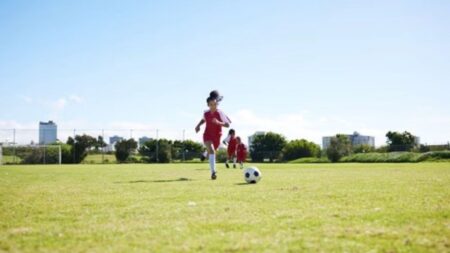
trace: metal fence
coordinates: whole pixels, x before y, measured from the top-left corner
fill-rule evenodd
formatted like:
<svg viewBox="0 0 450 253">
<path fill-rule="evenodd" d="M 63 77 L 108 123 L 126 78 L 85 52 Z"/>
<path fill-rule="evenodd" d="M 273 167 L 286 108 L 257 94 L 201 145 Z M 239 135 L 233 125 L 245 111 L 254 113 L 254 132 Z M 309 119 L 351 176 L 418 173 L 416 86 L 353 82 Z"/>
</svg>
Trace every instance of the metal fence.
<svg viewBox="0 0 450 253">
<path fill-rule="evenodd" d="M 73 138 L 78 135 L 88 135 L 96 138 L 101 137 L 107 145 L 98 149 L 93 149 L 89 150 L 89 156 L 82 162 L 89 163 L 113 163 L 117 161 L 114 155 L 115 148 L 114 145 L 118 140 L 133 138 L 138 144 L 139 149 L 147 140 L 159 140 L 163 139 L 184 141 L 182 140 L 193 140 L 201 143 L 201 135 L 188 131 L 182 130 L 174 131 L 154 129 L 58 129 L 55 135 L 59 143 L 66 143 L 69 137 Z M 42 136 L 47 134 L 49 130 L 29 129 L 0 129 L 0 145 L 3 149 L 0 153 L 0 163 L 9 163 L 13 164 L 24 163 L 38 163 L 42 164 L 63 163 L 74 163 L 74 159 L 67 159 L 64 152 L 59 145 L 49 145 L 52 143 L 41 143 Z M 170 144 L 166 149 L 167 153 L 165 158 L 158 148 L 153 152 L 147 152 L 145 157 L 140 156 L 137 152 L 132 157 L 131 162 L 176 162 L 199 161 L 203 151 L 197 151 L 193 152 Z M 361 152 L 395 152 L 399 151 L 426 152 L 433 151 L 450 150 L 450 143 L 436 145 L 430 144 L 423 144 L 412 146 L 406 146 L 402 145 L 398 146 L 385 146 Z M 256 161 L 264 162 L 269 161 L 281 161 L 281 150 L 275 150 L 249 154 L 247 158 L 252 158 Z M 220 150 L 218 153 L 218 161 L 223 162 L 226 158 L 226 151 Z M 322 156 L 327 155 L 323 151 Z M 250 146 L 248 150 L 250 153 Z"/>
<path fill-rule="evenodd" d="M 175 140 L 196 139 L 199 137 L 192 131 L 187 131 L 183 129 L 179 130 L 142 129 L 57 129 L 55 136 L 58 141 L 65 143 L 69 137 L 86 134 L 96 138 L 100 136 L 109 144 L 110 138 L 120 138 L 127 139 L 134 138 L 137 142 L 140 138 L 159 139 L 163 138 Z M 38 129 L 0 129 L 0 142 L 3 146 L 14 145 L 25 145 L 50 144 L 41 142 L 48 141 L 48 138 L 42 138 L 42 136 L 52 135 L 53 130 L 45 129 L 40 130 Z M 50 142 L 54 142 L 51 139 Z"/>
<path fill-rule="evenodd" d="M 154 129 L 59 129 L 55 132 L 47 129 L 0 129 L 0 145 L 2 148 L 0 163 L 18 164 L 19 163 L 34 163 L 49 164 L 59 162 L 60 153 L 55 154 L 54 149 L 59 147 L 58 143 L 66 143 L 69 138 L 74 138 L 79 135 L 88 135 L 95 138 L 102 138 L 106 145 L 97 149 L 91 149 L 88 153 L 90 154 L 84 162 L 89 163 L 104 163 L 115 162 L 114 151 L 115 153 L 115 144 L 119 141 L 125 139 L 134 139 L 138 144 L 138 149 L 146 142 L 150 140 L 159 140 L 163 139 L 183 141 L 188 139 L 198 141 L 201 135 L 196 135 L 191 131 L 180 130 L 178 131 Z M 172 148 L 170 145 L 170 161 L 186 161 L 200 158 L 202 152 L 194 152 Z M 156 150 L 153 155 L 149 154 L 150 157 L 156 157 L 157 162 L 161 153 Z M 134 161 L 140 162 L 141 158 Z M 47 138 L 50 136 L 57 136 L 52 138 Z M 64 161 L 69 163 L 74 161 Z M 64 149 L 62 152 L 64 157 Z"/>
</svg>

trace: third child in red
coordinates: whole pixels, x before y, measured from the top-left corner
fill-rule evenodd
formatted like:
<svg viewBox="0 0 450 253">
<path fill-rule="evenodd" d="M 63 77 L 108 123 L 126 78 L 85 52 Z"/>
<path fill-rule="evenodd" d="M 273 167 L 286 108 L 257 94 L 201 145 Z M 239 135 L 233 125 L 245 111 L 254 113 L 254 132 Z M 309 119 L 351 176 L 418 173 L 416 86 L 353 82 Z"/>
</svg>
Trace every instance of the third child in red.
<svg viewBox="0 0 450 253">
<path fill-rule="evenodd" d="M 227 151 L 228 155 L 227 159 L 225 163 L 226 168 L 229 168 L 229 166 L 228 162 L 232 160 L 233 162 L 233 168 L 236 168 L 236 151 L 237 143 L 235 135 L 235 131 L 234 129 L 230 129 L 227 137 L 223 142 L 223 144 L 227 145 Z"/>
<path fill-rule="evenodd" d="M 246 159 L 247 155 L 247 149 L 244 143 L 243 144 L 240 137 L 236 137 L 237 145 L 236 154 L 237 152 L 237 161 L 240 165 L 240 168 L 243 169 L 244 163 Z"/>
</svg>

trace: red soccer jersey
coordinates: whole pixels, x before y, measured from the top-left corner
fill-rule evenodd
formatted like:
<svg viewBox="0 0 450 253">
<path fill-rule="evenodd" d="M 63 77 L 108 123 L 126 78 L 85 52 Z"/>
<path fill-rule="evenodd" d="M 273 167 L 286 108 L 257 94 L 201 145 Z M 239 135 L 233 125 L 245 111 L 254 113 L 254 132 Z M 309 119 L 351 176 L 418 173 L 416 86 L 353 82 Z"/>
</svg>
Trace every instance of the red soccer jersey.
<svg viewBox="0 0 450 253">
<path fill-rule="evenodd" d="M 232 157 L 236 155 L 237 140 L 236 138 L 231 136 L 232 135 L 228 135 L 224 142 L 227 143 L 227 149 L 228 157 Z"/>
<path fill-rule="evenodd" d="M 214 118 L 222 122 L 227 123 L 231 123 L 231 120 L 222 112 L 218 110 L 214 112 L 212 112 L 209 110 L 204 113 L 204 119 L 206 123 L 206 126 L 204 134 L 204 141 L 211 141 L 213 142 L 216 149 L 217 149 L 220 143 L 220 140 L 222 132 L 222 126 L 213 122 Z"/>
<path fill-rule="evenodd" d="M 237 146 L 237 161 L 240 162 L 245 162 L 247 154 L 247 150 L 245 145 L 242 143 L 238 145 Z"/>
<path fill-rule="evenodd" d="M 233 153 L 236 151 L 237 141 L 235 137 L 230 137 L 229 141 L 228 142 L 228 148 L 227 148 L 229 152 L 230 154 L 230 152 Z"/>
</svg>

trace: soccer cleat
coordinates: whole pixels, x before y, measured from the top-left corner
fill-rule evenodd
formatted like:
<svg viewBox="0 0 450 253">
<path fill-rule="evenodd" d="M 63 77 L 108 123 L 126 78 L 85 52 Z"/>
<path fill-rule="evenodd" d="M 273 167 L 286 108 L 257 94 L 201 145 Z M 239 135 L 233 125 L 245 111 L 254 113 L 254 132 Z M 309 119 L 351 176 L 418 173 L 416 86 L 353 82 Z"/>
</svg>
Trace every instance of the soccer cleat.
<svg viewBox="0 0 450 253">
<path fill-rule="evenodd" d="M 225 163 L 226 168 L 229 168 L 229 164 L 227 163 Z"/>
<path fill-rule="evenodd" d="M 215 171 L 213 174 L 212 172 L 211 178 L 212 180 L 216 180 L 217 177 Z"/>
</svg>

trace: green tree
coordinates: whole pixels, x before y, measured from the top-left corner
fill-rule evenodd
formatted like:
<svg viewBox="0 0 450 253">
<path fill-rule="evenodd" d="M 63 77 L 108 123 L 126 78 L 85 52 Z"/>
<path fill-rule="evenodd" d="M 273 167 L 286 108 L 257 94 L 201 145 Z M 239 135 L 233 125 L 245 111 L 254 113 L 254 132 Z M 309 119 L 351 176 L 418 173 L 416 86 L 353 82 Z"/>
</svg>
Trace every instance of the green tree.
<svg viewBox="0 0 450 253">
<path fill-rule="evenodd" d="M 187 140 L 183 141 L 174 141 L 172 147 L 172 158 L 174 159 L 183 160 L 191 160 L 198 157 L 198 156 L 204 149 L 203 145 L 197 142 L 195 142 L 191 140 Z"/>
<path fill-rule="evenodd" d="M 97 139 L 91 136 L 84 134 L 82 135 L 76 135 L 75 138 L 69 137 L 66 143 L 71 146 L 72 156 L 72 162 L 74 163 L 78 163 L 82 162 L 87 155 L 87 153 L 88 149 L 94 147 L 97 143 Z"/>
<path fill-rule="evenodd" d="M 147 162 L 156 163 L 156 162 L 163 163 L 169 163 L 172 159 L 172 143 L 170 140 L 164 139 L 161 139 L 157 140 L 151 140 L 144 143 L 139 150 L 139 153 L 143 156 L 145 161 Z"/>
<path fill-rule="evenodd" d="M 58 145 L 62 146 L 61 147 L 61 153 L 62 163 L 67 164 L 73 163 L 72 148 L 72 146 L 68 144 L 62 144 L 64 143 Z"/>
<path fill-rule="evenodd" d="M 353 153 L 367 153 L 374 152 L 375 150 L 375 148 L 371 146 L 366 144 L 361 144 L 363 145 L 359 145 L 353 146 Z"/>
<path fill-rule="evenodd" d="M 107 144 L 106 143 L 103 138 L 103 136 L 99 135 L 97 138 L 97 140 L 95 144 L 94 145 L 95 150 L 97 151 L 102 148 L 106 147 Z"/>
<path fill-rule="evenodd" d="M 312 142 L 310 142 L 304 139 L 300 139 L 302 140 L 293 140 L 286 144 L 282 151 L 282 156 L 284 161 L 289 161 L 305 157 L 316 157 L 320 156 L 320 146 Z"/>
<path fill-rule="evenodd" d="M 127 140 L 125 139 L 118 141 L 115 145 L 115 156 L 118 162 L 122 163 L 126 161 L 130 156 L 137 148 L 137 142 L 133 139 L 132 138 Z"/>
<path fill-rule="evenodd" d="M 334 137 L 331 138 L 330 143 L 326 151 L 328 159 L 333 162 L 338 162 L 342 157 L 350 155 L 352 150 L 352 146 L 350 141 L 349 138 L 345 135 L 344 135 L 339 134 Z"/>
<path fill-rule="evenodd" d="M 405 131 L 402 133 L 389 131 L 386 135 L 387 139 L 388 137 L 387 143 L 389 147 L 389 151 L 391 152 L 396 151 L 410 151 L 414 148 L 416 147 L 416 137 L 409 132 Z"/>
<path fill-rule="evenodd" d="M 216 152 L 216 162 L 221 163 L 223 163 L 227 161 L 228 157 L 227 149 L 225 148 L 219 148 Z"/>
<path fill-rule="evenodd" d="M 386 153 L 388 152 L 389 146 L 388 146 L 385 145 L 381 146 L 375 149 L 375 152 L 380 153 Z"/>
<path fill-rule="evenodd" d="M 430 147 L 426 145 L 420 144 L 418 148 L 418 151 L 422 153 L 428 152 L 432 150 L 431 149 Z"/>
<path fill-rule="evenodd" d="M 250 149 L 250 156 L 253 162 L 262 162 L 266 159 L 269 159 L 270 163 L 277 159 L 280 158 L 281 152 L 285 145 L 286 145 L 286 141 L 285 137 L 279 134 L 271 132 L 269 132 L 263 135 L 257 135 L 252 142 Z"/>
</svg>

